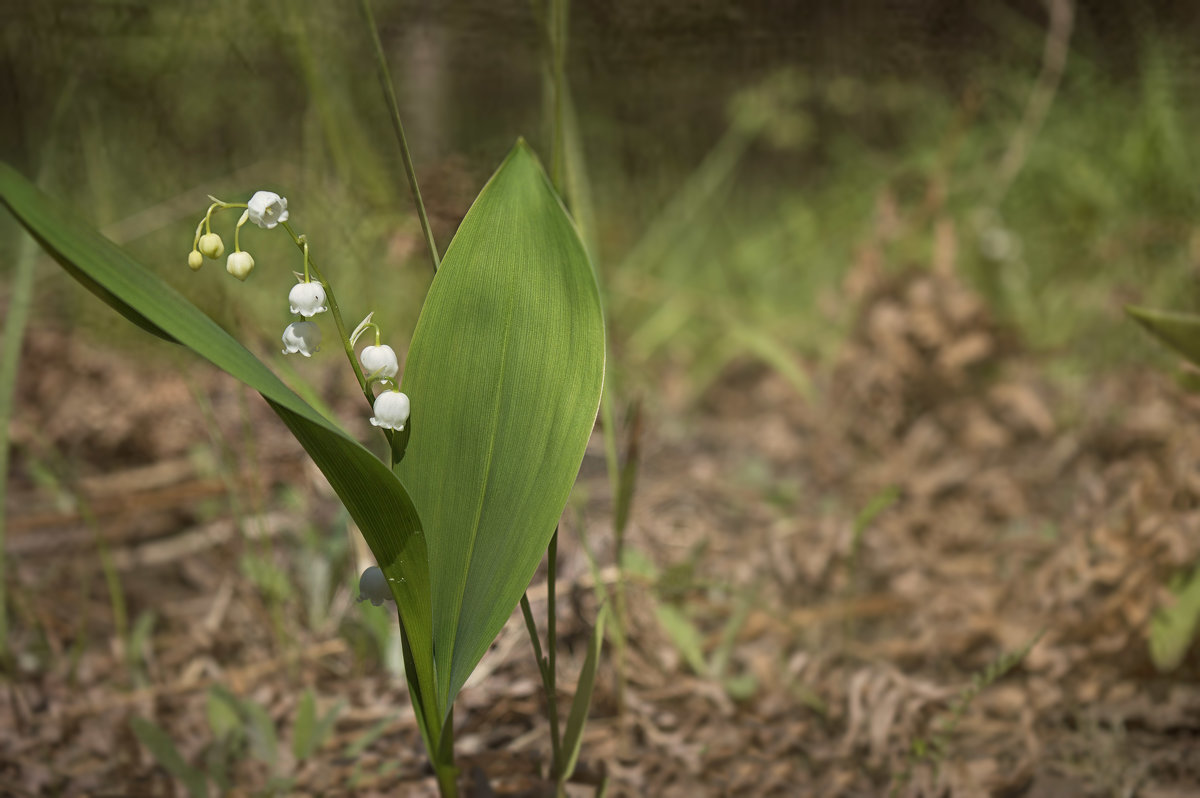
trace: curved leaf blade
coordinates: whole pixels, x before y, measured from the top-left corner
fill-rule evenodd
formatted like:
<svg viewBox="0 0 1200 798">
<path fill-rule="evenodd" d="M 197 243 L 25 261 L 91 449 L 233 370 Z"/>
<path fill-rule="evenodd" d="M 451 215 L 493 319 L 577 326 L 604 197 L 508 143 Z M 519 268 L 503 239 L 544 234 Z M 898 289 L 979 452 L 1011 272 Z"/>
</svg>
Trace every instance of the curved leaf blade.
<svg viewBox="0 0 1200 798">
<path fill-rule="evenodd" d="M 1200 316 L 1193 314 L 1128 306 L 1125 311 L 1150 333 L 1181 355 L 1194 365 L 1200 366 Z"/>
<path fill-rule="evenodd" d="M 259 392 L 292 432 L 320 468 L 362 532 L 392 588 L 414 656 L 422 699 L 428 704 L 435 701 L 428 557 L 421 522 L 409 493 L 383 462 L 297 396 L 267 367 L 198 308 L 102 235 L 82 224 L 8 165 L 0 162 L 0 199 L 18 220 L 71 275 L 136 324 L 164 338 L 178 342 Z"/>
<path fill-rule="evenodd" d="M 604 637 L 604 628 L 608 607 L 602 604 L 594 626 L 576 688 L 563 737 L 562 749 L 564 761 L 560 770 L 558 784 L 563 788 L 573 774 L 580 754 L 584 731 L 594 689 L 597 670 Z"/>
<path fill-rule="evenodd" d="M 402 386 L 413 402 L 406 456 L 395 468 L 420 509 L 428 532 L 435 642 L 442 716 L 517 604 L 541 560 L 574 483 L 598 409 L 604 369 L 604 328 L 595 276 L 575 228 L 529 147 L 520 140 L 476 199 L 446 253 L 426 299 L 408 355 Z"/>
</svg>

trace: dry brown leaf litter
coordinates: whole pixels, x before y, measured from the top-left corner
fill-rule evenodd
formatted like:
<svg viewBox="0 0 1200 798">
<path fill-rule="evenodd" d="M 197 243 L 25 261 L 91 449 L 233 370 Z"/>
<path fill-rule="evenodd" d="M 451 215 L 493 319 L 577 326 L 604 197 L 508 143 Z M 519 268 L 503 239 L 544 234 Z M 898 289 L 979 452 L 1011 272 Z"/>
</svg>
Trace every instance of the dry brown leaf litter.
<svg viewBox="0 0 1200 798">
<path fill-rule="evenodd" d="M 862 298 L 860 320 L 835 365 L 817 376 L 817 398 L 807 403 L 781 380 L 750 368 L 731 371 L 685 436 L 668 440 L 650 422 L 630 541 L 666 575 L 657 582 L 631 578 L 626 705 L 618 712 L 611 669 L 602 678 L 584 752 L 584 775 L 609 774 L 614 795 L 881 795 L 907 770 L 900 795 L 1188 795 L 1200 786 L 1200 658 L 1195 649 L 1175 674 L 1156 674 L 1147 654 L 1148 619 L 1166 599 L 1165 581 L 1200 560 L 1200 437 L 1196 402 L 1152 370 L 1070 380 L 1047 378 L 966 287 L 943 271 L 886 276 L 859 268 L 846 289 Z M 77 460 L 80 490 L 100 509 L 97 522 L 125 569 L 131 614 L 152 606 L 161 614 L 154 646 L 138 685 L 122 666 L 102 585 L 79 513 L 20 478 L 9 509 L 20 647 L 44 646 L 49 666 L 19 669 L 0 697 L 0 781 L 12 795 L 182 795 L 128 731 L 131 714 L 152 718 L 170 730 L 185 756 L 198 756 L 208 739 L 204 691 L 217 682 L 259 702 L 279 723 L 285 743 L 298 694 L 312 685 L 324 706 L 347 700 L 333 740 L 297 771 L 297 794 L 433 794 L 402 681 L 362 665 L 344 639 L 289 618 L 286 647 L 271 637 L 269 610 L 236 571 L 240 537 L 203 534 L 198 504 L 214 494 L 187 464 L 187 451 L 210 434 L 180 376 L 152 375 L 117 355 L 97 354 L 66 338 L 75 355 L 21 383 L 22 409 L 14 427 L 18 471 L 56 447 Z M 457 715 L 464 774 L 481 767 L 501 794 L 536 794 L 548 747 L 535 670 L 519 622 L 509 624 L 485 665 L 489 677 L 464 690 Z M 731 694 L 712 676 L 694 673 L 659 625 L 654 607 L 676 603 L 701 629 L 707 656 L 719 650 L 727 621 L 749 602 L 723 675 L 752 681 L 752 692 Z M 976 697 L 957 725 L 940 768 L 906 760 L 914 739 L 931 739 L 971 675 L 1045 633 L 1020 666 Z M 589 574 L 572 521 L 563 542 L 563 686 L 569 692 L 586 632 L 573 611 L 595 611 Z M 265 407 L 251 401 L 263 495 L 281 484 L 318 485 Z M 604 556 L 609 540 L 603 469 L 588 467 L 584 516 L 590 540 Z M 854 558 L 853 518 L 873 497 L 894 486 L 900 498 L 866 528 Z M 99 391 L 114 399 L 108 426 L 84 413 L 55 413 L 52 398 L 82 406 Z M 220 418 L 240 418 L 238 389 L 221 379 L 204 380 Z M 381 721 L 386 731 L 354 762 L 341 753 L 356 736 Z M 248 794 L 266 781 L 265 768 L 248 762 L 237 773 Z M 79 557 L 28 542 L 58 537 L 79 548 Z M 351 773 L 377 774 L 388 761 L 399 766 L 346 789 Z M 268 538 L 290 535 L 284 510 L 274 523 Z M 62 375 L 82 363 L 93 364 L 78 384 Z M 59 350 L 65 341 L 38 336 L 29 345 Z M 335 509 L 326 491 L 318 512 L 330 520 Z"/>
</svg>

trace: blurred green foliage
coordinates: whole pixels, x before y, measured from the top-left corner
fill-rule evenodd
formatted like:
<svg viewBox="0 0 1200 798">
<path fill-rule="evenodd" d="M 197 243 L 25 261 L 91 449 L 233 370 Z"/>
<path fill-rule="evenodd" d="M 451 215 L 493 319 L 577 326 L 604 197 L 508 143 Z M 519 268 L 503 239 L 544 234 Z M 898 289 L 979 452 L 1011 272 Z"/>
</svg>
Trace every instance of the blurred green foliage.
<svg viewBox="0 0 1200 798">
<path fill-rule="evenodd" d="M 733 360 L 762 361 L 804 390 L 803 360 L 818 362 L 838 344 L 854 317 L 839 282 L 877 226 L 878 199 L 887 191 L 906 226 L 886 242 L 886 262 L 897 269 L 928 265 L 933 244 L 929 197 L 958 233 L 957 265 L 1032 345 L 1092 364 L 1146 356 L 1148 345 L 1121 329 L 1119 308 L 1129 301 L 1194 310 L 1200 241 L 1191 228 L 1197 209 L 1193 135 L 1200 107 L 1200 71 L 1188 46 L 1196 15 L 1142 5 L 1080 5 L 1064 81 L 1012 187 L 993 203 L 997 167 L 1020 121 L 1041 62 L 1046 20 L 999 4 L 913 4 L 864 15 L 822 7 L 805 11 L 703 2 L 681 7 L 657 2 L 574 8 L 568 68 L 595 213 L 595 239 L 621 378 L 653 383 L 667 366 L 682 369 L 695 396 Z M 2 33 L 6 116 L 0 127 L 0 155 L 33 173 L 54 105 L 72 75 L 79 83 L 47 183 L 219 318 L 272 346 L 285 313 L 273 275 L 297 266 L 282 241 L 246 236 L 262 272 L 246 284 L 182 267 L 205 193 L 239 200 L 261 186 L 291 196 L 294 221 L 307 233 L 350 315 L 371 310 L 403 346 L 431 276 L 354 4 L 102 2 L 18 3 Z M 538 28 L 527 4 L 470 1 L 432 9 L 412 2 L 375 3 L 437 238 L 443 247 L 490 168 L 518 133 L 549 152 L 541 95 Z M 58 276 L 42 274 L 37 302 L 123 343 L 135 340 Z M 11 222 L 3 220 L 4 263 L 11 262 Z"/>
</svg>

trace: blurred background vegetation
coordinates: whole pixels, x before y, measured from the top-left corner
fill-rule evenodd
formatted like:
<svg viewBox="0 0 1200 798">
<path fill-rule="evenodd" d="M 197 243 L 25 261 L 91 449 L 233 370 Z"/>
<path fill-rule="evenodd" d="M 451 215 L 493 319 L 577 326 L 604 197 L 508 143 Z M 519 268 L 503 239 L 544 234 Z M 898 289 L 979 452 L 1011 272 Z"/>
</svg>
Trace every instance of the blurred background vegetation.
<svg viewBox="0 0 1200 798">
<path fill-rule="evenodd" d="M 585 214 L 607 297 L 620 376 L 641 384 L 668 367 L 685 376 L 683 399 L 693 399 L 734 360 L 760 360 L 787 371 L 801 358 L 818 364 L 852 321 L 838 284 L 865 240 L 883 232 L 890 267 L 927 267 L 936 217 L 953 221 L 959 246 L 956 263 L 1033 346 L 1090 366 L 1146 356 L 1149 346 L 1124 330 L 1119 308 L 1130 301 L 1196 310 L 1200 240 L 1191 227 L 1198 205 L 1194 137 L 1200 110 L 1200 10 L 1193 3 L 1085 2 L 1075 8 L 1065 72 L 1050 87 L 1048 112 L 1014 162 L 1009 161 L 1045 60 L 1049 13 L 1040 2 L 783 3 L 656 0 L 573 4 L 567 65 L 577 122 L 576 154 L 588 177 Z M 208 193 L 235 201 L 266 187 L 288 196 L 298 229 L 307 233 L 350 315 L 373 308 L 397 344 L 411 331 L 430 274 L 355 3 L 53 1 L 8 3 L 3 13 L 0 154 L 78 209 L 228 324 L 239 324 L 269 343 L 284 319 L 274 280 L 252 279 L 245 285 L 183 268 L 191 235 Z M 477 190 L 517 136 L 524 135 L 549 159 L 541 68 L 545 48 L 530 5 L 462 0 L 453 3 L 379 2 L 376 7 L 420 175 L 442 248 Z M 36 291 L 39 323 L 82 324 L 119 343 L 140 339 L 56 270 L 42 269 Z M 282 236 L 246 236 L 263 272 L 294 261 Z M 19 238 L 10 218 L 0 220 L 6 271 Z M 375 306 L 383 291 L 395 304 Z"/>
<path fill-rule="evenodd" d="M 692 408 L 719 379 L 742 367 L 775 369 L 803 392 L 851 331 L 861 300 L 846 278 L 867 260 L 896 273 L 950 263 L 1051 373 L 1087 390 L 1083 376 L 1149 359 L 1174 361 L 1122 316 L 1127 302 L 1200 312 L 1199 147 L 1200 111 L 1200 3 L 1160 0 L 855 0 L 851 2 L 617 0 L 573 3 L 567 61 L 574 121 L 571 127 L 572 204 L 594 253 L 609 316 L 618 415 L 638 396 L 664 437 L 690 434 L 671 411 Z M 373 309 L 390 343 L 403 352 L 432 277 L 357 4 L 303 1 L 10 0 L 0 11 L 0 155 L 89 219 L 285 372 L 310 378 L 323 398 L 353 396 L 353 384 L 340 357 L 294 363 L 278 356 L 278 333 L 289 319 L 281 288 L 299 260 L 285 237 L 246 228 L 242 240 L 259 265 L 246 284 L 227 277 L 218 262 L 193 275 L 185 261 L 208 194 L 239 202 L 259 188 L 282 193 L 352 324 Z M 376 0 L 375 7 L 436 237 L 443 251 L 474 196 L 518 136 L 526 136 L 548 165 L 551 150 L 544 76 L 545 42 L 534 5 L 528 2 Z M 194 502 L 198 520 L 237 518 L 240 573 L 261 598 L 265 644 L 284 651 L 340 629 L 356 654 L 374 649 L 388 669 L 401 667 L 393 615 L 369 605 L 348 617 L 356 568 L 343 514 L 329 515 L 330 499 L 288 486 L 273 496 L 247 476 L 270 448 L 245 395 L 208 394 L 197 379 L 187 383 L 212 437 L 190 450 L 197 473 L 222 479 L 225 491 Z M 179 579 L 121 579 L 79 488 L 70 453 L 39 445 L 25 449 L 22 477 L 80 510 L 81 523 L 94 529 L 106 581 L 77 578 L 64 562 L 14 579 L 14 636 L 28 672 L 54 661 L 51 632 L 33 640 L 42 622 L 23 602 L 21 586 L 57 580 L 86 597 L 93 614 L 106 592 L 132 687 L 158 677 L 146 652 L 171 621 L 167 596 Z M 56 268 L 38 265 L 31 326 L 57 328 L 179 371 L 178 354 L 126 323 Z M 9 309 L 22 235 L 8 214 L 0 214 L 0 307 Z M 763 460 L 743 476 L 792 514 L 791 488 Z M 691 583 L 700 547 L 662 564 L 662 584 Z M 65 603 L 63 628 L 77 628 L 70 672 L 91 634 Z M 287 559 L 266 540 L 305 518 Z M 27 363 L 35 371 L 61 339 L 52 337 Z M 278 483 L 300 483 L 302 476 L 271 461 Z M 216 224 L 230 247 L 232 217 Z"/>
</svg>

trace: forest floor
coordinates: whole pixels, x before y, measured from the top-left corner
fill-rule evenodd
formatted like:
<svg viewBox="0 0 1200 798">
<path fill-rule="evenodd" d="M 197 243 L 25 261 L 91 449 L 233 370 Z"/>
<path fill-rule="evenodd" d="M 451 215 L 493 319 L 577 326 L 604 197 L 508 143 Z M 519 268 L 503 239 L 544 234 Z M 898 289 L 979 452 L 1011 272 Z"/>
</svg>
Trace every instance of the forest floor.
<svg viewBox="0 0 1200 798">
<path fill-rule="evenodd" d="M 749 363 L 727 371 L 696 405 L 673 409 L 670 373 L 643 416 L 640 469 L 627 543 L 624 679 L 607 645 L 573 794 L 590 795 L 604 773 L 612 795 L 645 796 L 1171 796 L 1200 795 L 1200 647 L 1192 645 L 1174 670 L 1162 674 L 1150 657 L 1149 632 L 1156 611 L 1173 601 L 1166 585 L 1200 563 L 1200 401 L 1159 370 L 1072 374 L 1027 351 L 953 275 L 932 270 L 891 276 L 861 264 L 846 278 L 845 294 L 861 308 L 857 325 L 834 361 L 811 371 L 811 393 Z M 247 577 L 247 553 L 269 561 L 296 582 L 321 547 L 297 543 L 303 528 L 346 538 L 337 500 L 266 406 L 220 375 L 195 376 L 44 329 L 28 338 L 13 434 L 16 448 L 7 518 L 14 667 L 0 693 L 0 795 L 152 796 L 185 793 L 131 732 L 131 718 L 148 718 L 168 732 L 185 761 L 203 769 L 215 751 L 210 688 L 217 684 L 266 711 L 282 741 L 290 740 L 302 693 L 311 687 L 322 713 L 341 701 L 332 730 L 315 753 L 297 762 L 285 741 L 267 756 L 236 755 L 230 764 L 235 795 L 261 794 L 272 774 L 290 779 L 280 792 L 299 795 L 435 795 L 403 681 L 348 630 L 365 607 L 352 602 L 349 561 L 337 565 L 328 591 L 312 593 Z M 537 795 L 550 744 L 537 672 L 518 612 L 459 699 L 455 714 L 460 762 L 477 795 Z M 616 587 L 607 476 L 597 434 L 562 526 L 559 580 L 560 706 L 567 705 L 597 605 L 596 581 Z M 228 452 L 238 468 L 215 472 L 204 447 Z M 542 572 L 529 590 L 544 626 L 546 581 Z M 599 560 L 591 569 L 581 539 Z"/>
</svg>

